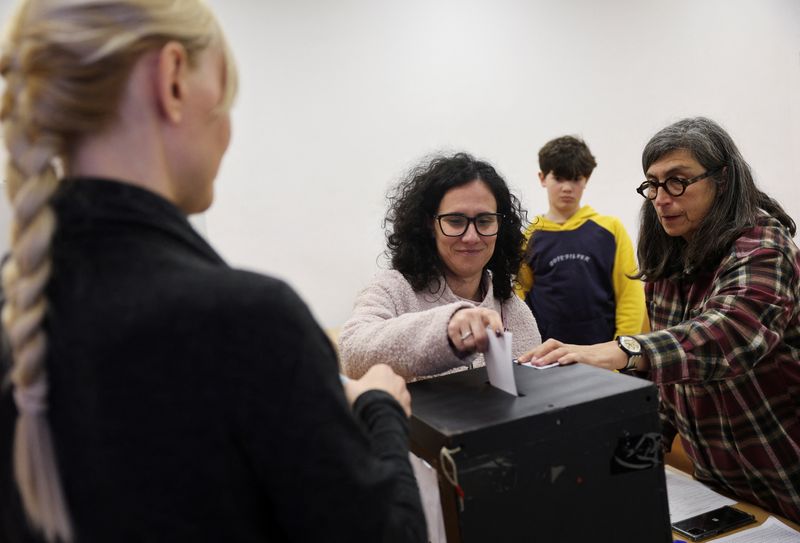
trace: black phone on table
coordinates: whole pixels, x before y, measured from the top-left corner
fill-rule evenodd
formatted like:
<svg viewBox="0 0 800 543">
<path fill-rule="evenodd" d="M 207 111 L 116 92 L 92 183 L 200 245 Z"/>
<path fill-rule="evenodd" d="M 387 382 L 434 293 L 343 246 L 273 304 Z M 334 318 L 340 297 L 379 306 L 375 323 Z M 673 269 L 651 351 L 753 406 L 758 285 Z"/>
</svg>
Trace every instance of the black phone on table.
<svg viewBox="0 0 800 543">
<path fill-rule="evenodd" d="M 710 537 L 721 534 L 751 523 L 755 523 L 755 518 L 753 515 L 729 506 L 725 506 L 672 524 L 672 529 L 683 535 L 688 537 L 693 541 L 701 541 Z"/>
</svg>

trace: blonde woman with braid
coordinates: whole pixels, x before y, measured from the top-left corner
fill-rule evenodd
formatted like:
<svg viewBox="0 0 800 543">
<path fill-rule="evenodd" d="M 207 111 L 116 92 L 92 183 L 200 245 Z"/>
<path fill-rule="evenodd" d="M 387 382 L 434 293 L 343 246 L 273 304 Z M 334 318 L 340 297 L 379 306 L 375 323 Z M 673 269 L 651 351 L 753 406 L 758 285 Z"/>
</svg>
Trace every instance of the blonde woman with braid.
<svg viewBox="0 0 800 543">
<path fill-rule="evenodd" d="M 4 300 L 2 320 L 7 347 L 0 368 L 0 541 L 124 542 L 129 541 L 420 541 L 426 536 L 418 493 L 407 458 L 407 420 L 411 405 L 404 381 L 383 365 L 341 386 L 331 345 L 293 290 L 277 280 L 229 268 L 207 243 L 193 231 L 185 217 L 211 205 L 214 179 L 230 138 L 229 109 L 237 86 L 234 64 L 215 19 L 201 0 L 28 0 L 21 3 L 5 37 L 0 64 L 5 86 L 0 114 L 8 154 L 7 187 L 14 214 L 10 255 L 2 270 Z"/>
</svg>

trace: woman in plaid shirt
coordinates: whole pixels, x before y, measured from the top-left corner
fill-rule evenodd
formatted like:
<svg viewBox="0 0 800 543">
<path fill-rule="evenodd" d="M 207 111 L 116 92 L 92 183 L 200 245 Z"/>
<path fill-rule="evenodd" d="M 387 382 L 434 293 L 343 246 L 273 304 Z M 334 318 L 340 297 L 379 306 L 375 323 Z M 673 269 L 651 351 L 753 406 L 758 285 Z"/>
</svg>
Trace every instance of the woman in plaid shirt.
<svg viewBox="0 0 800 543">
<path fill-rule="evenodd" d="M 709 119 L 691 117 L 658 131 L 643 150 L 643 166 L 647 179 L 636 189 L 646 200 L 642 209 L 638 253 L 653 332 L 590 346 L 566 345 L 552 338 L 519 359 L 537 364 L 582 362 L 610 369 L 635 371 L 659 384 L 664 441 L 668 448 L 677 433 L 694 465 L 695 478 L 741 499 L 800 522 L 800 253 L 792 238 L 796 232 L 795 223 L 775 200 L 756 188 L 750 168 L 725 130 Z"/>
</svg>

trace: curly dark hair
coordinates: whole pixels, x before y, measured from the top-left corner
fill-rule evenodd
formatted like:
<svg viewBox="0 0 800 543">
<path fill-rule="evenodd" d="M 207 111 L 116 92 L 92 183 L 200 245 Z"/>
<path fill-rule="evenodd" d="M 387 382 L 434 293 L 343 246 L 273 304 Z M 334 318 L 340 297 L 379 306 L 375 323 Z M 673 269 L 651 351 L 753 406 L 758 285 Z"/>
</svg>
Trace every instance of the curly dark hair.
<svg viewBox="0 0 800 543">
<path fill-rule="evenodd" d="M 552 172 L 555 176 L 567 179 L 576 179 L 582 176 L 589 178 L 597 165 L 595 158 L 584 141 L 574 136 L 562 136 L 546 143 L 540 150 L 538 155 L 540 170 L 545 176 Z"/>
<path fill-rule="evenodd" d="M 494 295 L 504 301 L 512 295 L 512 281 L 521 263 L 524 238 L 521 230 L 526 213 L 522 208 L 519 199 L 510 192 L 505 181 L 489 163 L 480 161 L 465 153 L 459 153 L 452 156 L 438 156 L 414 169 L 388 194 L 389 206 L 384 222 L 387 239 L 386 253 L 393 268 L 401 273 L 417 292 L 431 285 L 432 292 L 438 292 L 445 271 L 432 234 L 433 219 L 444 196 L 451 189 L 479 180 L 485 183 L 493 194 L 497 204 L 497 212 L 503 215 L 501 226 L 492 256 L 485 268 L 492 271 Z"/>
</svg>

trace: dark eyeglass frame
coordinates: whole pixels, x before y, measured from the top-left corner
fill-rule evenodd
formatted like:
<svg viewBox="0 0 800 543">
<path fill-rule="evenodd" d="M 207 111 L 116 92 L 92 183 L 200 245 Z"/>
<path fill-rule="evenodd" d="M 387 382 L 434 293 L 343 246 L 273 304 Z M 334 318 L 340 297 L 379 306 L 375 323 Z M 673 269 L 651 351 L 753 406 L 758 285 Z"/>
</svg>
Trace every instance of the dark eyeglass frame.
<svg viewBox="0 0 800 543">
<path fill-rule="evenodd" d="M 447 214 L 435 215 L 432 217 L 437 220 L 440 230 L 445 237 L 460 237 L 464 235 L 469 228 L 470 224 L 473 224 L 477 233 L 482 236 L 487 237 L 498 236 L 504 215 L 500 213 L 480 213 L 473 217 L 469 217 L 461 213 L 445 213 Z M 467 220 L 466 224 L 462 232 L 458 234 L 450 234 L 446 233 L 442 224 L 442 218 L 455 217 L 463 218 Z M 497 232 L 490 234 L 483 234 L 478 226 L 477 220 L 488 216 L 493 216 L 497 218 Z"/>
<path fill-rule="evenodd" d="M 659 188 L 663 188 L 671 197 L 678 197 L 684 194 L 687 187 L 692 184 L 720 172 L 725 167 L 719 167 L 707 171 L 697 176 L 687 179 L 683 179 L 673 176 L 668 178 L 663 181 L 649 180 L 644 181 L 635 191 L 644 198 L 651 201 L 656 199 Z M 677 182 L 681 185 L 682 189 L 677 193 L 672 192 L 668 187 L 669 182 Z M 654 186 L 655 192 L 652 197 L 648 196 L 646 192 Z"/>
</svg>

